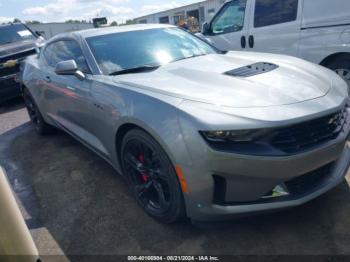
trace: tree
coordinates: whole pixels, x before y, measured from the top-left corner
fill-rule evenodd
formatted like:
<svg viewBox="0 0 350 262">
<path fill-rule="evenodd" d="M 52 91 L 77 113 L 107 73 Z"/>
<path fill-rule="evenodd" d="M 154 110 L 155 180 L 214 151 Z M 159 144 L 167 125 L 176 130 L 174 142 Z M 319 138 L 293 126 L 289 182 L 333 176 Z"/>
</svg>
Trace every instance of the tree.
<svg viewBox="0 0 350 262">
<path fill-rule="evenodd" d="M 114 21 L 109 25 L 112 26 L 118 26 L 118 23 L 115 21 Z"/>
<path fill-rule="evenodd" d="M 13 23 L 20 23 L 22 21 L 20 19 L 16 18 L 14 18 Z"/>
<path fill-rule="evenodd" d="M 39 24 L 42 22 L 34 20 L 30 20 L 25 22 L 27 24 Z"/>
<path fill-rule="evenodd" d="M 127 19 L 129 20 L 126 20 L 126 22 L 122 24 L 121 25 L 121 26 L 128 25 L 136 24 L 137 23 L 136 20 L 131 19 Z"/>
<path fill-rule="evenodd" d="M 89 22 L 85 20 L 80 20 L 68 19 L 70 20 L 66 20 L 65 23 L 74 23 L 85 24 Z"/>
<path fill-rule="evenodd" d="M 125 24 L 127 25 L 136 24 L 136 20 L 130 19 L 128 21 L 127 19 Z"/>
</svg>

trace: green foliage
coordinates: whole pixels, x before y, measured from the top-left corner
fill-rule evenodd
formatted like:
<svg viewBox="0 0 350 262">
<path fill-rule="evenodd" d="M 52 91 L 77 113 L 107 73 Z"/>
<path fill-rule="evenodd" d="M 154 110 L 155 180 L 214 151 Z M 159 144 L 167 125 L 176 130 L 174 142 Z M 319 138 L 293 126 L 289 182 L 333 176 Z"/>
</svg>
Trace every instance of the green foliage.
<svg viewBox="0 0 350 262">
<path fill-rule="evenodd" d="M 26 24 L 41 24 L 41 22 L 39 21 L 33 20 L 29 20 L 24 23 Z"/>
<path fill-rule="evenodd" d="M 66 20 L 65 23 L 74 23 L 85 24 L 90 23 L 88 21 L 84 20 L 80 20 L 68 19 L 70 20 Z"/>
<path fill-rule="evenodd" d="M 121 26 L 128 25 L 137 24 L 136 20 L 130 19 L 128 20 L 126 20 L 126 22 L 122 24 L 120 24 Z"/>
<path fill-rule="evenodd" d="M 130 20 L 126 20 L 126 25 L 136 24 L 136 21 L 134 20 L 128 19 Z"/>
</svg>

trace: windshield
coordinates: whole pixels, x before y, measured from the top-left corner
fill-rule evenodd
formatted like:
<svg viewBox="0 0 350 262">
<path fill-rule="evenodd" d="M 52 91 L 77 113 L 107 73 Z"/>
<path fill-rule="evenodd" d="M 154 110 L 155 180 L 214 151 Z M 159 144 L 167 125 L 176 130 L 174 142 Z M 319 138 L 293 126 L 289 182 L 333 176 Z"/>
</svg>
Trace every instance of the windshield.
<svg viewBox="0 0 350 262">
<path fill-rule="evenodd" d="M 153 29 L 134 31 L 104 35 L 87 38 L 87 41 L 100 67 L 104 74 L 109 75 L 121 70 L 146 66 L 152 66 L 163 65 L 175 61 L 197 56 L 218 53 L 215 49 L 203 41 L 181 29 L 175 28 L 160 28 Z"/>
<path fill-rule="evenodd" d="M 35 39 L 35 37 L 24 25 L 20 24 L 14 24 L 12 25 L 4 26 L 0 26 L 0 45 L 2 45 L 15 42 L 28 40 Z"/>
</svg>

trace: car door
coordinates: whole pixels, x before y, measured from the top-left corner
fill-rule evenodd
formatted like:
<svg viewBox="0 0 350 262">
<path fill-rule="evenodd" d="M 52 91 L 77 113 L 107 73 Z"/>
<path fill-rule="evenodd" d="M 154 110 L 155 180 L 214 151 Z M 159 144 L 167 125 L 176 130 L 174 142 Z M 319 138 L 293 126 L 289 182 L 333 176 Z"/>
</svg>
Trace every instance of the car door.
<svg viewBox="0 0 350 262">
<path fill-rule="evenodd" d="M 249 28 L 250 6 L 251 0 L 233 0 L 225 4 L 215 16 L 209 24 L 209 28 L 207 34 L 203 36 L 208 42 L 212 44 L 219 49 L 224 51 L 231 50 L 244 50 L 247 44 L 246 36 Z"/>
<path fill-rule="evenodd" d="M 47 116 L 52 110 L 50 98 L 51 99 L 47 89 L 50 89 L 51 82 L 49 81 L 49 77 L 52 73 L 53 70 L 49 66 L 48 62 L 50 59 L 53 46 L 49 44 L 39 53 L 38 66 L 37 70 L 33 70 L 33 79 L 36 79 L 30 84 L 34 86 L 31 90 L 32 95 L 35 97 L 36 102 L 38 105 L 44 118 L 48 121 Z"/>
<path fill-rule="evenodd" d="M 88 66 L 79 44 L 74 40 L 65 39 L 53 43 L 52 54 L 49 63 L 50 68 L 46 77 L 49 84 L 46 92 L 50 102 L 50 108 L 49 113 L 51 118 L 65 130 L 82 140 L 94 146 L 94 144 L 98 144 L 95 137 L 89 132 L 89 126 L 91 122 L 91 112 L 93 104 L 91 100 L 90 91 L 92 80 L 90 73 L 91 72 Z M 79 70 L 83 72 L 86 77 L 84 80 L 80 80 L 73 75 L 57 75 L 54 71 L 57 63 L 68 60 L 73 60 L 77 63 Z"/>
<path fill-rule="evenodd" d="M 290 55 L 295 56 L 298 54 L 300 32 L 302 12 L 302 0 L 252 0 L 252 14 L 250 17 L 250 22 L 247 49 L 252 51 L 273 53 Z"/>
</svg>

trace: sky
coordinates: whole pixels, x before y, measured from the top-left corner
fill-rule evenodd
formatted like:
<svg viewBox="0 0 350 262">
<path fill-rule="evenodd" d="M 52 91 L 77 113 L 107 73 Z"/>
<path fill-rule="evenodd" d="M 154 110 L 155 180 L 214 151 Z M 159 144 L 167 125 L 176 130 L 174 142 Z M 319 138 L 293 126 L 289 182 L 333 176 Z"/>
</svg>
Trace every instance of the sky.
<svg viewBox="0 0 350 262">
<path fill-rule="evenodd" d="M 106 16 L 109 22 L 116 21 L 119 23 L 124 22 L 129 19 L 159 11 L 169 9 L 183 5 L 199 2 L 199 0 L 0 0 L 0 23 L 10 21 L 17 18 L 23 21 L 35 20 L 43 22 L 63 22 L 70 19 L 81 20 L 90 20 L 95 17 L 100 16 Z"/>
</svg>

